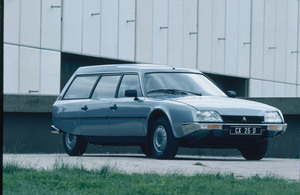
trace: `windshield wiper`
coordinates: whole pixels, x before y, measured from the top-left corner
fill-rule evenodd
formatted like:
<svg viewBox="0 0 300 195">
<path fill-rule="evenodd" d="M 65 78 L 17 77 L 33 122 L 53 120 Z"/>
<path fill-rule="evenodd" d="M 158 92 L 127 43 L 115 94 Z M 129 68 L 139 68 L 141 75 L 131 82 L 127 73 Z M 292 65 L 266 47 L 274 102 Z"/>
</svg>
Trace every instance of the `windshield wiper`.
<svg viewBox="0 0 300 195">
<path fill-rule="evenodd" d="M 155 93 L 163 93 L 174 94 L 178 94 L 178 93 L 182 94 L 186 94 L 186 93 L 179 90 L 173 89 L 157 89 L 155 90 L 150 91 L 146 94 Z"/>
<path fill-rule="evenodd" d="M 192 92 L 183 90 L 179 90 L 186 93 L 194 94 L 192 95 L 202 96 L 202 94 L 200 93 Z"/>
<path fill-rule="evenodd" d="M 154 93 L 161 93 L 176 94 L 187 95 L 188 93 L 199 96 L 202 96 L 202 94 L 188 91 L 175 89 L 156 89 L 158 90 L 153 90 L 148 92 L 147 94 Z"/>
</svg>

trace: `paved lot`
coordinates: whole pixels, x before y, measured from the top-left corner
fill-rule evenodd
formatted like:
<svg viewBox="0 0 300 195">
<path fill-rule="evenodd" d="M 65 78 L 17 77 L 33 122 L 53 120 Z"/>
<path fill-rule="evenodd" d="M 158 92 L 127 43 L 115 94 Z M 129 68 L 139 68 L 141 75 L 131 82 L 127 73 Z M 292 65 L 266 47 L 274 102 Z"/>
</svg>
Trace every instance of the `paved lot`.
<svg viewBox="0 0 300 195">
<path fill-rule="evenodd" d="M 204 156 L 189 156 L 177 155 L 174 160 L 160 160 L 148 158 L 140 154 L 86 154 L 81 157 L 70 157 L 65 154 L 3 154 L 3 164 L 11 162 L 20 164 L 21 166 L 37 168 L 52 169 L 55 163 L 63 163 L 76 166 L 83 166 L 87 169 L 100 169 L 103 165 L 108 165 L 115 168 L 120 171 L 128 173 L 136 173 L 153 172 L 161 174 L 168 173 L 179 173 L 187 175 L 191 175 L 199 173 L 233 173 L 238 178 L 248 177 L 256 175 L 263 176 L 276 176 L 288 179 L 297 180 L 299 179 L 299 159 L 291 159 L 265 158 L 259 161 L 247 161 L 240 157 L 226 157 Z"/>
</svg>

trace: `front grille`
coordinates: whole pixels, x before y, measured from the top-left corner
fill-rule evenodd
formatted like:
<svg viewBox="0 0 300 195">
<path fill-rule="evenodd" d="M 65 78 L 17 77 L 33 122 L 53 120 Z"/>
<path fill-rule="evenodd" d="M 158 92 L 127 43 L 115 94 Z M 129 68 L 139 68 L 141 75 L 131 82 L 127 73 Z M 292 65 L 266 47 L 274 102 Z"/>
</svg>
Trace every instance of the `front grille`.
<svg viewBox="0 0 300 195">
<path fill-rule="evenodd" d="M 263 123 L 264 119 L 264 117 L 262 116 L 234 116 L 222 115 L 223 121 L 226 123 L 253 123 L 258 124 Z"/>
</svg>

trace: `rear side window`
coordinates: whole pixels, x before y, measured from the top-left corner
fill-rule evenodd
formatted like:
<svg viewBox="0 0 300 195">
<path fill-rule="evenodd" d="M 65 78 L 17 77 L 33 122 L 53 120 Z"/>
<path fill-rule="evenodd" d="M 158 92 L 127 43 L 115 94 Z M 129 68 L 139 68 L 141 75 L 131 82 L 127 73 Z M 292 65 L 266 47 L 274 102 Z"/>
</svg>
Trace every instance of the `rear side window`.
<svg viewBox="0 0 300 195">
<path fill-rule="evenodd" d="M 72 82 L 63 99 L 82 99 L 89 98 L 91 92 L 95 83 L 98 78 L 98 76 L 78 76 L 80 77 L 76 77 L 74 81 Z"/>
<path fill-rule="evenodd" d="M 113 98 L 115 95 L 116 87 L 117 87 L 120 76 L 119 75 L 117 76 L 102 76 L 99 81 L 96 87 L 92 96 L 92 99 L 111 98 Z"/>
</svg>

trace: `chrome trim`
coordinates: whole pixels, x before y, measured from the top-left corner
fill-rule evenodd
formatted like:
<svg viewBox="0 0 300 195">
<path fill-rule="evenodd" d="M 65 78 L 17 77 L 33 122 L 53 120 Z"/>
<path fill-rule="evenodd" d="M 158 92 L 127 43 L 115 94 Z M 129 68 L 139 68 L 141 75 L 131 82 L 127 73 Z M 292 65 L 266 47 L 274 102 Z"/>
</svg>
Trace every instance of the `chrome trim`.
<svg viewBox="0 0 300 195">
<path fill-rule="evenodd" d="M 55 134 L 59 134 L 62 132 L 60 130 L 53 125 L 51 125 L 51 128 L 53 128 L 53 130 L 51 130 L 51 133 Z"/>
<path fill-rule="evenodd" d="M 283 126 L 283 130 L 272 130 L 272 131 L 276 131 L 284 133 L 286 130 L 287 126 L 286 122 L 285 124 L 278 124 L 274 123 L 266 124 L 267 123 L 261 124 L 252 124 L 246 123 L 248 124 L 242 123 L 203 123 L 193 122 L 189 122 L 187 123 L 183 123 L 182 126 L 182 130 L 184 135 L 187 135 L 197 131 L 210 130 L 214 130 L 212 129 L 202 129 L 201 126 L 204 125 L 219 125 L 221 126 L 220 130 L 226 130 L 222 128 L 225 126 L 254 126 L 267 127 L 268 129 L 268 126 Z M 271 131 L 270 130 L 267 129 L 267 131 Z"/>
</svg>

